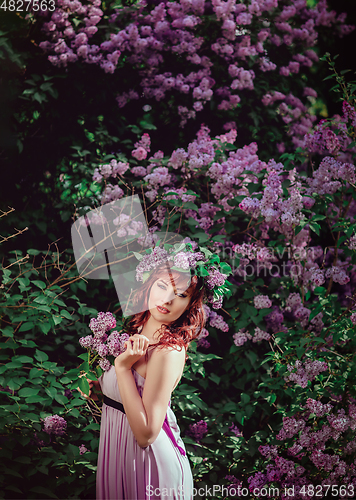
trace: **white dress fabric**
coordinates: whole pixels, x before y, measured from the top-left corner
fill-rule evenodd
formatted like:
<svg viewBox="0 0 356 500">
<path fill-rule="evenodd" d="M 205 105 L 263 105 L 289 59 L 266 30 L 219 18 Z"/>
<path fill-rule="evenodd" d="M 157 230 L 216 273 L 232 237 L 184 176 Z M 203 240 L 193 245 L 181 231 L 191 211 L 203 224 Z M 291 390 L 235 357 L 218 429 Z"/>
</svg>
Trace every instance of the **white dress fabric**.
<svg viewBox="0 0 356 500">
<path fill-rule="evenodd" d="M 103 403 L 101 422 L 97 474 L 97 500 L 193 500 L 193 479 L 190 465 L 180 433 L 176 418 L 170 407 L 167 408 L 166 422 L 155 441 L 144 449 L 139 446 L 132 431 L 126 416 L 123 412 Z M 122 403 L 116 376 L 115 368 L 112 367 L 99 378 L 101 389 L 104 395 L 118 402 Z M 142 396 L 145 378 L 131 368 L 139 394 Z"/>
</svg>

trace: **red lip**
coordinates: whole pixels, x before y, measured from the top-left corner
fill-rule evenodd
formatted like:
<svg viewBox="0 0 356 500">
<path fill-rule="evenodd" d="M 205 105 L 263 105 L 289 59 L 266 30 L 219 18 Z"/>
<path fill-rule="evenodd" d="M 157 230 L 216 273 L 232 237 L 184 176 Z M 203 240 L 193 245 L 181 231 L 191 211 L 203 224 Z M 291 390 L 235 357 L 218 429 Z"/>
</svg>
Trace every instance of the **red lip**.
<svg viewBox="0 0 356 500">
<path fill-rule="evenodd" d="M 170 311 L 168 309 L 161 306 L 156 306 L 157 310 L 163 314 L 168 314 Z"/>
</svg>

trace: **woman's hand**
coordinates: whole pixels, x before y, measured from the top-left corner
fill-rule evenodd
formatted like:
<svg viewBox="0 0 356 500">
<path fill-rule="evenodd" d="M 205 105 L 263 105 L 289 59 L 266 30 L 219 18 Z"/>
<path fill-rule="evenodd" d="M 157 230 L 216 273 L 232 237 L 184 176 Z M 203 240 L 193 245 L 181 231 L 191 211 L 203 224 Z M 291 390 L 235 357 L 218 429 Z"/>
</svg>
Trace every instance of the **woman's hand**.
<svg viewBox="0 0 356 500">
<path fill-rule="evenodd" d="M 143 356 L 146 352 L 149 345 L 149 339 L 145 336 L 141 334 L 134 334 L 129 340 L 125 342 L 124 346 L 126 347 L 126 350 L 118 356 L 115 360 L 115 368 L 121 369 L 130 370 L 134 363 Z"/>
</svg>

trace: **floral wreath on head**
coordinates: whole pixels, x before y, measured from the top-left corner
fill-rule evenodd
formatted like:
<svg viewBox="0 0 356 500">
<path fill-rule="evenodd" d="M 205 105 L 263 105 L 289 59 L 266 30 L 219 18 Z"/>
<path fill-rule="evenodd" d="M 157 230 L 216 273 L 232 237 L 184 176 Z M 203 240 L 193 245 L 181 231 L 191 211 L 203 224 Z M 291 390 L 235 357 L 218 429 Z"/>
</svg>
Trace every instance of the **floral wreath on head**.
<svg viewBox="0 0 356 500">
<path fill-rule="evenodd" d="M 146 254 L 141 254 L 133 252 L 136 258 L 140 261 L 136 268 L 136 280 L 140 282 L 144 283 L 155 269 L 165 263 L 174 263 L 170 266 L 170 270 L 175 270 L 181 272 L 192 272 L 192 274 L 202 279 L 203 283 L 202 287 L 205 287 L 207 292 L 207 300 L 215 310 L 222 307 L 224 295 L 231 296 L 231 286 L 227 279 L 232 272 L 230 265 L 224 262 L 220 262 L 220 257 L 204 247 L 199 247 L 199 251 L 194 252 L 191 243 L 164 244 L 160 247 L 160 241 L 158 241 L 155 247 L 146 250 Z"/>
</svg>

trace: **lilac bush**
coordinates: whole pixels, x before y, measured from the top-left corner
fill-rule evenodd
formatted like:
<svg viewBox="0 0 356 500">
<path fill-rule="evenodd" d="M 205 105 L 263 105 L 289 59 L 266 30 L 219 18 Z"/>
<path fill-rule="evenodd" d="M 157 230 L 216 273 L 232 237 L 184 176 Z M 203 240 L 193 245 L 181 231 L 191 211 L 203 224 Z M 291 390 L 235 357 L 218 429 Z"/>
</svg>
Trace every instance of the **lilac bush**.
<svg viewBox="0 0 356 500">
<path fill-rule="evenodd" d="M 293 499 L 312 498 L 315 492 L 307 485 L 320 484 L 321 491 L 327 494 L 327 489 L 334 485 L 338 488 L 343 485 L 343 491 L 340 491 L 340 497 L 353 498 L 353 492 L 356 485 L 356 463 L 349 460 L 356 449 L 355 438 L 356 421 L 355 400 L 352 396 L 349 400 L 347 414 L 344 408 L 337 409 L 338 404 L 335 400 L 331 403 L 324 404 L 309 397 L 297 417 L 283 417 L 283 425 L 276 438 L 284 443 L 271 446 L 260 445 L 259 452 L 268 462 L 266 475 L 259 472 L 250 478 L 250 492 L 257 479 L 264 488 L 279 487 L 283 492 L 285 488 L 293 488 Z M 284 493 L 281 498 L 289 498 Z"/>
<path fill-rule="evenodd" d="M 133 146 L 133 151 L 143 148 L 147 154 L 120 157 L 120 161 L 129 166 L 120 178 L 113 176 L 106 162 L 96 168 L 95 180 L 105 191 L 108 182 L 129 183 L 142 189 L 142 195 L 152 204 L 149 213 L 150 244 L 158 240 L 158 231 L 175 228 L 185 233 L 187 241 L 198 240 L 231 261 L 234 272 L 231 282 L 235 287 L 235 293 L 218 315 L 211 307 L 204 305 L 207 324 L 198 339 L 198 350 L 218 352 L 224 357 L 224 367 L 214 366 L 212 381 L 242 379 L 234 383 L 242 394 L 239 403 L 235 394 L 221 403 L 214 419 L 190 425 L 188 433 L 206 447 L 211 438 L 201 431 L 207 424 L 218 441 L 235 437 L 240 440 L 229 445 L 240 459 L 225 465 L 244 483 L 247 479 L 251 490 L 265 484 L 299 488 L 310 483 L 326 461 L 328 469 L 319 481 L 354 478 L 347 440 L 341 451 L 332 446 L 307 448 L 302 439 L 288 445 L 289 450 L 279 447 L 279 440 L 293 440 L 307 426 L 305 418 L 295 417 L 307 404 L 315 409 L 319 418 L 324 410 L 329 412 L 328 425 L 351 441 L 355 439 L 353 427 L 342 424 L 348 421 L 347 405 L 353 404 L 352 384 L 356 375 L 352 368 L 356 298 L 354 292 L 356 280 L 353 240 L 355 233 L 354 216 L 356 212 L 353 125 L 350 108 L 344 104 L 342 116 L 321 123 L 304 138 L 305 149 L 286 163 L 272 159 L 263 162 L 259 157 L 257 145 L 253 142 L 241 148 L 234 146 L 236 130 L 212 137 L 207 126 L 202 126 L 195 140 L 166 156 L 161 152 L 152 152 L 147 134 Z M 331 147 L 322 135 L 323 148 L 311 148 L 311 138 L 320 130 L 334 127 L 334 122 L 342 125 L 345 136 L 336 134 L 340 148 Z M 252 426 L 252 435 L 226 437 L 220 415 L 232 413 L 240 426 Z M 255 436 L 273 450 L 272 463 L 259 462 Z M 254 473 L 248 476 L 244 469 L 251 466 L 251 453 L 255 446 Z M 210 461 L 221 467 L 211 449 Z M 308 157 L 314 160 L 313 168 L 309 169 L 306 163 Z M 324 246 L 323 240 L 332 237 L 333 245 Z M 339 406 L 330 414 L 330 404 L 336 401 Z M 220 277 L 212 275 L 211 284 L 218 284 Z M 261 419 L 268 422 L 268 433 L 264 428 Z M 209 470 L 205 461 L 201 470 Z M 154 254 L 154 260 L 165 257 Z M 138 276 L 142 276 L 144 270 L 138 269 Z M 350 390 L 351 400 L 344 395 Z M 348 374 L 345 382 L 342 373 Z"/>
<path fill-rule="evenodd" d="M 42 28 L 46 39 L 39 43 L 52 64 L 60 68 L 65 68 L 74 63 L 97 65 L 108 75 L 115 75 L 119 78 L 116 99 L 119 108 L 124 108 L 128 103 L 140 100 L 144 105 L 157 110 L 167 103 L 170 117 L 174 114 L 179 118 L 180 126 L 184 127 L 189 120 L 196 119 L 209 108 L 225 121 L 225 130 L 234 129 L 242 118 L 248 118 L 257 124 L 256 102 L 265 117 L 272 117 L 280 127 L 287 126 L 289 140 L 296 146 L 302 146 L 304 136 L 312 127 L 315 117 L 309 110 L 310 102 L 317 97 L 317 92 L 303 82 L 303 90 L 292 84 L 296 76 L 314 66 L 318 59 L 315 49 L 321 33 L 327 32 L 329 36 L 345 36 L 354 29 L 345 23 L 346 16 L 329 10 L 326 0 L 320 1 L 311 9 L 304 0 L 282 2 L 278 0 L 249 0 L 244 3 L 200 0 L 163 1 L 157 4 L 142 0 L 131 6 L 121 7 L 107 5 L 98 0 L 85 4 L 77 0 L 59 0 L 55 11 L 47 14 Z M 138 145 L 133 154 L 140 161 L 144 158 L 147 150 L 144 145 Z M 285 138 L 280 132 L 278 146 L 280 152 L 285 151 Z"/>
</svg>

